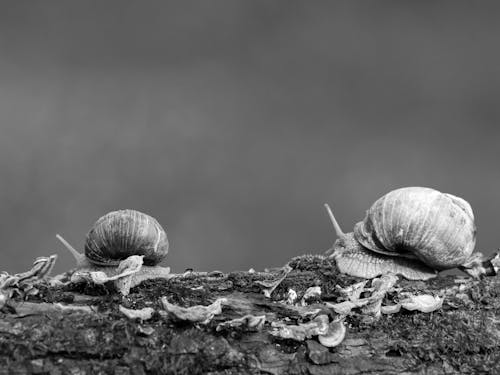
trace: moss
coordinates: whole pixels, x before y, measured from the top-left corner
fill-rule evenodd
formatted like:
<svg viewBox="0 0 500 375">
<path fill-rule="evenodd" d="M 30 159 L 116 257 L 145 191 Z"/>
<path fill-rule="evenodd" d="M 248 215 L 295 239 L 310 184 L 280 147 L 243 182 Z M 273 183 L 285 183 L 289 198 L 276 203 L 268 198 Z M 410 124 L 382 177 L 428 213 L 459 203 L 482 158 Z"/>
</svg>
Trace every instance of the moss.
<svg viewBox="0 0 500 375">
<path fill-rule="evenodd" d="M 330 270 L 336 270 L 336 266 L 334 261 L 330 258 L 321 255 L 313 254 L 307 254 L 292 258 L 288 263 L 291 268 L 298 271 L 311 271 L 316 272 L 319 270 L 326 268 Z"/>
<path fill-rule="evenodd" d="M 384 317 L 373 326 L 365 327 L 374 335 L 381 334 L 388 335 L 389 340 L 393 340 L 397 344 L 387 349 L 393 353 L 403 353 L 422 363 L 436 362 L 438 363 L 447 362 L 455 371 L 464 373 L 482 371 L 486 368 L 491 369 L 500 369 L 500 343 L 498 332 L 494 330 L 490 322 L 492 315 L 483 310 L 478 310 L 476 315 L 465 314 L 460 311 L 441 311 L 428 314 L 416 312 L 405 312 L 395 315 Z"/>
</svg>

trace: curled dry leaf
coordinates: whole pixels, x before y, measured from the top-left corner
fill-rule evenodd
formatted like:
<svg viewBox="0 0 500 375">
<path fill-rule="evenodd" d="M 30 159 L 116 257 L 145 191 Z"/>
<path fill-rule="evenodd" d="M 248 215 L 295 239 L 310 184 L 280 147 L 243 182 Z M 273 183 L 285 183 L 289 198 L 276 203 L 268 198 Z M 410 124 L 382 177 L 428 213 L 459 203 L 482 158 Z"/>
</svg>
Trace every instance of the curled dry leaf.
<svg viewBox="0 0 500 375">
<path fill-rule="evenodd" d="M 368 289 L 364 289 L 364 285 L 360 283 L 353 285 L 352 292 L 349 292 L 348 296 L 351 300 L 342 302 L 336 304 L 326 303 L 326 306 L 333 309 L 337 313 L 341 315 L 348 315 L 353 308 L 361 308 L 362 313 L 368 315 L 378 318 L 380 317 L 381 313 L 382 302 L 387 292 L 391 290 L 399 278 L 392 274 L 387 274 L 372 280 L 372 287 Z M 369 291 L 371 291 L 371 296 L 364 298 L 355 298 L 360 296 L 362 292 Z"/>
<path fill-rule="evenodd" d="M 303 341 L 308 338 L 315 336 L 327 334 L 329 327 L 329 320 L 327 315 L 319 315 L 310 322 L 297 325 L 287 325 L 281 322 L 273 322 L 272 325 L 275 329 L 269 333 L 275 336 L 287 339 L 292 339 L 298 341 Z"/>
<path fill-rule="evenodd" d="M 263 290 L 264 295 L 268 298 L 270 298 L 272 293 L 281 283 L 292 270 L 292 268 L 287 264 L 282 268 L 280 270 L 280 275 L 277 279 L 269 281 L 256 281 L 256 283 L 265 287 Z"/>
<path fill-rule="evenodd" d="M 417 310 L 423 312 L 431 312 L 441 308 L 443 302 L 443 298 L 426 295 L 415 296 L 409 293 L 402 293 L 403 298 L 398 304 L 387 306 L 382 306 L 382 302 L 387 292 L 394 289 L 393 287 L 397 281 L 397 276 L 389 274 L 372 280 L 372 287 L 368 289 L 361 285 L 362 283 L 355 284 L 351 286 L 353 288 L 344 288 L 345 294 L 350 300 L 342 302 L 336 304 L 326 303 L 327 307 L 331 308 L 337 313 L 341 315 L 347 315 L 355 308 L 361 308 L 361 313 L 378 318 L 383 314 L 393 314 L 399 312 L 402 307 L 408 310 Z M 364 298 L 355 298 L 368 290 L 371 290 L 371 296 Z"/>
<path fill-rule="evenodd" d="M 32 283 L 39 280 L 44 278 L 49 275 L 53 268 L 57 259 L 57 255 L 52 255 L 48 257 L 39 257 L 34 261 L 33 266 L 31 270 L 24 273 L 14 275 L 20 280 L 28 283 Z"/>
<path fill-rule="evenodd" d="M 391 274 L 385 274 L 378 278 L 372 280 L 372 286 L 373 290 L 372 294 L 368 298 L 368 303 L 364 306 L 361 309 L 363 313 L 372 316 L 377 320 L 381 315 L 381 310 L 382 302 L 387 292 L 391 290 L 396 283 L 398 279 L 397 275 Z"/>
<path fill-rule="evenodd" d="M 155 311 L 152 307 L 148 307 L 141 309 L 137 309 L 139 310 L 125 308 L 124 306 L 120 305 L 119 310 L 126 316 L 130 319 L 134 319 L 147 320 L 151 319 Z"/>
<path fill-rule="evenodd" d="M 224 328 L 233 327 L 239 327 L 244 326 L 251 329 L 259 331 L 263 327 L 266 320 L 266 315 L 256 316 L 250 314 L 242 317 L 231 320 L 218 324 L 216 330 L 219 331 Z"/>
<path fill-rule="evenodd" d="M 0 310 L 11 297 L 16 293 L 20 294 L 22 296 L 38 294 L 38 289 L 35 285 L 49 275 L 54 266 L 57 259 L 57 255 L 52 255 L 47 257 L 40 257 L 35 260 L 31 269 L 25 272 L 13 275 L 9 275 L 8 273 L 4 272 L 0 274 Z"/>
<path fill-rule="evenodd" d="M 132 286 L 132 281 L 133 275 L 140 271 L 142 267 L 144 258 L 143 254 L 142 256 L 135 255 L 129 257 L 119 263 L 118 270 L 121 276 L 116 278 L 114 282 L 116 288 L 123 296 L 128 295 Z"/>
<path fill-rule="evenodd" d="M 344 315 L 348 315 L 351 311 L 352 309 L 364 306 L 368 304 L 370 300 L 366 299 L 361 299 L 363 300 L 353 301 L 346 301 L 335 304 L 334 304 L 327 302 L 325 304 L 327 307 L 333 309 L 337 314 Z"/>
<path fill-rule="evenodd" d="M 222 304 L 227 302 L 226 298 L 220 298 L 211 304 L 207 306 L 198 305 L 190 307 L 185 308 L 174 304 L 169 303 L 166 297 L 162 297 L 161 302 L 163 307 L 169 314 L 173 315 L 178 319 L 184 321 L 189 321 L 195 323 L 207 324 L 211 321 L 214 316 L 220 314 L 222 311 Z"/>
<path fill-rule="evenodd" d="M 350 285 L 344 288 L 341 288 L 341 287 L 337 285 L 336 287 L 339 292 L 346 298 L 350 301 L 354 301 L 359 300 L 360 297 L 362 292 L 365 291 L 365 287 L 368 281 L 369 280 L 366 280 L 361 282 Z"/>
<path fill-rule="evenodd" d="M 93 272 L 83 271 L 76 271 L 71 277 L 71 282 L 77 283 L 82 281 L 91 282 L 95 284 L 103 284 L 108 281 L 108 277 L 104 272 L 98 271 Z"/>
<path fill-rule="evenodd" d="M 372 282 L 373 293 L 371 297 L 379 298 L 381 296 L 383 297 L 390 290 L 391 290 L 398 280 L 398 277 L 394 274 L 385 274 L 378 278 L 373 279 Z"/>
<path fill-rule="evenodd" d="M 34 261 L 32 269 L 23 273 L 12 275 L 7 274 L 9 273 L 2 273 L 0 276 L 0 289 L 6 289 L 10 287 L 18 287 L 21 282 L 25 285 L 31 285 L 44 278 L 50 273 L 57 259 L 57 255 L 52 255 L 48 257 L 39 257 Z"/>
<path fill-rule="evenodd" d="M 441 308 L 443 302 L 443 298 L 431 296 L 433 295 L 426 295 L 428 294 L 416 296 L 408 293 L 405 293 L 406 298 L 400 301 L 400 305 L 407 310 L 411 311 L 416 310 L 427 313 L 432 312 Z"/>
<path fill-rule="evenodd" d="M 115 278 L 120 278 L 126 276 L 131 275 L 139 271 L 141 268 L 143 264 L 144 260 L 144 256 L 142 255 L 133 255 L 121 261 L 118 267 L 118 271 L 121 275 L 119 277 L 115 276 Z"/>
<path fill-rule="evenodd" d="M 318 340 L 323 346 L 328 347 L 334 347 L 340 344 L 344 340 L 346 332 L 346 328 L 343 321 L 342 320 L 338 321 L 334 321 L 328 325 L 328 331 L 322 335 L 318 335 Z"/>
<path fill-rule="evenodd" d="M 82 281 L 91 282 L 95 284 L 104 284 L 113 280 L 116 288 L 123 296 L 128 295 L 132 286 L 132 279 L 134 275 L 141 270 L 144 256 L 133 255 L 120 262 L 115 274 L 109 275 L 103 271 L 96 271 L 84 270 L 76 271 L 71 277 L 71 282 L 80 282 Z"/>
</svg>

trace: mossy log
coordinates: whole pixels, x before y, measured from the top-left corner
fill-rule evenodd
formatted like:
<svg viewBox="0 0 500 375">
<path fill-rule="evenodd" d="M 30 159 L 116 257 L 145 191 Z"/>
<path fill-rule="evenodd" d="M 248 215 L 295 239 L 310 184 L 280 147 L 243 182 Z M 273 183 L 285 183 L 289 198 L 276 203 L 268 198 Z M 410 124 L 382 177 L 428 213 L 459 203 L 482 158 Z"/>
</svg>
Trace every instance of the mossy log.
<svg viewBox="0 0 500 375">
<path fill-rule="evenodd" d="M 39 287 L 39 293 L 24 300 L 13 298 L 0 314 L 0 374 L 301 374 L 385 374 L 500 373 L 500 276 L 476 280 L 460 276 L 442 276 L 426 282 L 399 280 L 394 290 L 385 296 L 386 302 L 395 301 L 402 290 L 444 296 L 444 304 L 439 310 L 429 313 L 402 310 L 398 313 L 367 320 L 363 314 L 354 311 L 345 318 L 347 333 L 341 345 L 331 348 L 323 347 L 314 336 L 301 342 L 271 335 L 273 321 L 299 324 L 307 319 L 303 309 L 316 309 L 332 317 L 333 313 L 324 303 L 340 301 L 339 289 L 361 280 L 339 274 L 333 261 L 321 256 L 302 256 L 289 261 L 290 271 L 268 298 L 264 295 L 262 282 L 279 278 L 279 269 L 266 272 L 188 273 L 166 280 L 149 280 L 132 289 L 126 298 L 102 286 L 76 284 L 54 287 L 47 284 Z M 227 298 L 222 311 L 206 324 L 181 322 L 162 312 L 161 296 L 180 306 L 207 305 L 222 297 Z M 230 327 L 220 324 L 249 314 L 266 317 L 265 323 L 258 328 L 246 326 Z M 322 294 L 300 304 L 286 303 L 291 288 L 296 292 L 299 300 L 310 286 L 319 286 Z M 127 318 L 120 310 L 120 306 L 131 309 L 154 308 L 152 317 L 144 320 Z"/>
</svg>

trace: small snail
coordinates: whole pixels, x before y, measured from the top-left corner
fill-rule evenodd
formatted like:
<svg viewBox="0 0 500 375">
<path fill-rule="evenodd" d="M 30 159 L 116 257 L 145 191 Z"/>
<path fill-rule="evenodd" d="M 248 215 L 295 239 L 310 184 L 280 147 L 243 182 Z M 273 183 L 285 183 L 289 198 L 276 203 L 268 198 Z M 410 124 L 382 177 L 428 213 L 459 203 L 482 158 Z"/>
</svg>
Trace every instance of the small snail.
<svg viewBox="0 0 500 375">
<path fill-rule="evenodd" d="M 330 252 L 341 272 L 352 276 L 371 278 L 387 273 L 400 274 L 410 280 L 425 280 L 436 276 L 438 271 L 457 267 L 475 277 L 486 273 L 487 264 L 483 262 L 481 253 L 472 254 L 475 245 L 476 229 L 473 213 L 470 205 L 463 199 L 450 194 L 446 194 L 430 188 L 420 187 L 407 187 L 391 191 L 376 201 L 367 212 L 364 220 L 356 224 L 352 233 L 343 233 L 328 205 L 325 204 L 338 238 Z"/>
<path fill-rule="evenodd" d="M 77 251 L 59 235 L 56 236 L 71 253 L 76 260 L 78 270 L 88 272 L 97 271 L 116 278 L 117 273 L 122 271 L 119 265 L 124 263 L 125 259 L 139 258 L 141 272 L 137 272 L 134 276 L 133 286 L 149 278 L 163 277 L 169 273 L 169 269 L 158 266 L 168 253 L 169 245 L 166 233 L 156 219 L 139 211 L 127 209 L 110 212 L 99 218 L 87 234 L 83 254 Z"/>
</svg>

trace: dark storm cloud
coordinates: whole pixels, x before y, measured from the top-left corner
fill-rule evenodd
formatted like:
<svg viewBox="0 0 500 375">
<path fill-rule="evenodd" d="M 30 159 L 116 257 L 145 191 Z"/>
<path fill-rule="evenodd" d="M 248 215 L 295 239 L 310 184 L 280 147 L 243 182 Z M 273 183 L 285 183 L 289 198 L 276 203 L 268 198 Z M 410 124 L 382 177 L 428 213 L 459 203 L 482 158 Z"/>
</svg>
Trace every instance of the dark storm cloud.
<svg viewBox="0 0 500 375">
<path fill-rule="evenodd" d="M 133 2 L 51 2 L 4 2 L 0 15 L 0 169 L 2 177 L 0 204 L 4 219 L 0 228 L 2 269 L 21 271 L 37 256 L 60 253 L 59 271 L 69 266 L 70 258 L 53 238 L 58 231 L 81 249 L 86 231 L 97 217 L 116 208 L 135 208 L 153 214 L 167 229 L 173 246 L 168 261 L 177 272 L 186 267 L 223 270 L 278 265 L 303 252 L 324 251 L 334 239 L 321 203 L 330 201 L 345 230 L 349 230 L 376 198 L 394 187 L 425 184 L 469 199 L 478 219 L 479 247 L 489 250 L 497 247 L 495 217 L 499 207 L 498 138 L 500 75 L 498 8 L 457 3 L 405 2 L 362 3 L 225 1 Z"/>
</svg>

